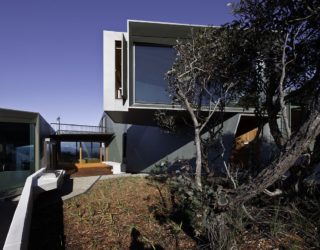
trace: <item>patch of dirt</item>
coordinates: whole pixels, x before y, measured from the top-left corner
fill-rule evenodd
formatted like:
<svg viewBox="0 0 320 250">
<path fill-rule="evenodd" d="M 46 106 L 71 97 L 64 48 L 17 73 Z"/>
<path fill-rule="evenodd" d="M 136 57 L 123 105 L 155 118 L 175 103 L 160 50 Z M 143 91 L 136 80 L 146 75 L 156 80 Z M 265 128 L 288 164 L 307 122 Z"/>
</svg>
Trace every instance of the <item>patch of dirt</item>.
<svg viewBox="0 0 320 250">
<path fill-rule="evenodd" d="M 66 201 L 63 206 L 64 214 L 65 249 L 194 249 L 197 243 L 182 230 L 182 226 L 164 216 L 171 207 L 169 192 L 165 185 L 154 183 L 142 177 L 126 177 L 99 181 L 88 193 Z"/>
</svg>

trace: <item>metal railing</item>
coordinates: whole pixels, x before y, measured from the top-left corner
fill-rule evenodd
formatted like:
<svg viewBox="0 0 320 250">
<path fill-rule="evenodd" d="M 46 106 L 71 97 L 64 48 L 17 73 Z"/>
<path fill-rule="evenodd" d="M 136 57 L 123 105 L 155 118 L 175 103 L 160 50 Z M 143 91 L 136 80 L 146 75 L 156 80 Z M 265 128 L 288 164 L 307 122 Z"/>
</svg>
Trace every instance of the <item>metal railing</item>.
<svg viewBox="0 0 320 250">
<path fill-rule="evenodd" d="M 51 123 L 52 126 L 55 130 L 57 135 L 58 134 L 97 134 L 106 133 L 106 127 L 87 125 L 68 124 L 58 123 Z"/>
</svg>

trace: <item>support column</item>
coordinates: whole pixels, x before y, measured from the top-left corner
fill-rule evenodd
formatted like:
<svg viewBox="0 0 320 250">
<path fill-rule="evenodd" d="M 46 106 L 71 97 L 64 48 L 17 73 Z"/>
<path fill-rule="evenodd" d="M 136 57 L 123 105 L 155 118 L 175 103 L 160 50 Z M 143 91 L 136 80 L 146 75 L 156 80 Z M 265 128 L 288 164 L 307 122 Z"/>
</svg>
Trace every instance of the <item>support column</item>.
<svg viewBox="0 0 320 250">
<path fill-rule="evenodd" d="M 105 145 L 105 157 L 104 161 L 108 161 L 109 160 L 108 157 L 108 148 L 106 144 Z"/>
<path fill-rule="evenodd" d="M 82 163 L 82 144 L 83 143 L 79 142 L 80 143 L 79 148 L 79 163 Z"/>
</svg>

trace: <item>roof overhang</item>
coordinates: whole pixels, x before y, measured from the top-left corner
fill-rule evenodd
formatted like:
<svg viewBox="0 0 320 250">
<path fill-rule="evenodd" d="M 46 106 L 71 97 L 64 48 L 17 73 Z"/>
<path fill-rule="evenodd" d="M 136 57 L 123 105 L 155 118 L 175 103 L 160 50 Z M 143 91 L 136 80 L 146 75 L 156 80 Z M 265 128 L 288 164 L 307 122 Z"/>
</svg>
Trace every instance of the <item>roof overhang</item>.
<svg viewBox="0 0 320 250">
<path fill-rule="evenodd" d="M 170 23 L 160 22 L 140 21 L 136 20 L 128 20 L 127 26 L 127 30 L 129 35 L 129 40 L 134 43 L 135 42 L 161 43 L 165 43 L 169 45 L 174 45 L 177 40 L 182 40 L 191 38 L 192 30 L 202 29 L 206 27 L 212 27 L 210 26 L 187 24 Z"/>
<path fill-rule="evenodd" d="M 174 39 L 181 38 L 186 38 L 190 37 L 191 31 L 191 29 L 195 28 L 203 28 L 207 26 L 192 25 L 190 24 L 180 24 L 168 23 L 152 22 L 142 21 L 128 20 L 128 31 L 130 36 L 139 36 L 146 37 L 144 36 L 153 37 L 174 38 Z"/>
<path fill-rule="evenodd" d="M 72 133 L 68 134 L 55 134 L 50 136 L 51 139 L 58 141 L 75 141 L 94 142 L 105 142 L 105 143 L 109 142 L 114 138 L 114 134 L 112 133 L 101 133 L 97 134 L 83 133 Z"/>
</svg>

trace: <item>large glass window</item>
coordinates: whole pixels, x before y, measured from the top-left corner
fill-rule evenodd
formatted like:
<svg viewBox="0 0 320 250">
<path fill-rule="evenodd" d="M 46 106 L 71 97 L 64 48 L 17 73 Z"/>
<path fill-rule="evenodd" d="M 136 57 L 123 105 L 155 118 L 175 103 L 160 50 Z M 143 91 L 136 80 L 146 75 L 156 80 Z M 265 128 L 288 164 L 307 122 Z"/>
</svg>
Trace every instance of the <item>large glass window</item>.
<svg viewBox="0 0 320 250">
<path fill-rule="evenodd" d="M 167 71 L 171 68 L 175 59 L 176 55 L 174 48 L 170 47 L 159 46 L 155 46 L 140 44 L 135 44 L 135 103 L 142 103 L 146 104 L 150 103 L 155 104 L 170 104 L 171 102 L 167 90 L 167 83 L 165 79 L 165 75 Z"/>
<path fill-rule="evenodd" d="M 77 149 L 77 143 L 75 142 L 66 142 L 62 141 L 60 145 L 61 145 L 61 157 L 60 161 L 63 162 L 73 163 L 77 161 L 78 160 Z"/>
<path fill-rule="evenodd" d="M 82 147 L 82 152 L 83 160 L 84 158 L 87 162 L 98 161 L 99 161 L 100 155 L 100 143 L 94 142 L 83 142 L 81 143 Z"/>
<path fill-rule="evenodd" d="M 14 123 L 0 122 L 0 172 L 9 171 L 20 171 L 34 169 L 35 159 L 35 125 L 26 123 Z"/>
<path fill-rule="evenodd" d="M 72 142 L 62 141 L 60 145 L 61 145 L 61 152 L 59 161 L 65 163 L 76 163 L 79 161 L 80 157 L 80 153 L 81 151 L 81 156 L 83 161 L 88 162 L 98 162 L 100 161 L 100 143 L 98 142 Z M 101 144 L 102 147 L 104 145 L 102 144 Z"/>
</svg>

